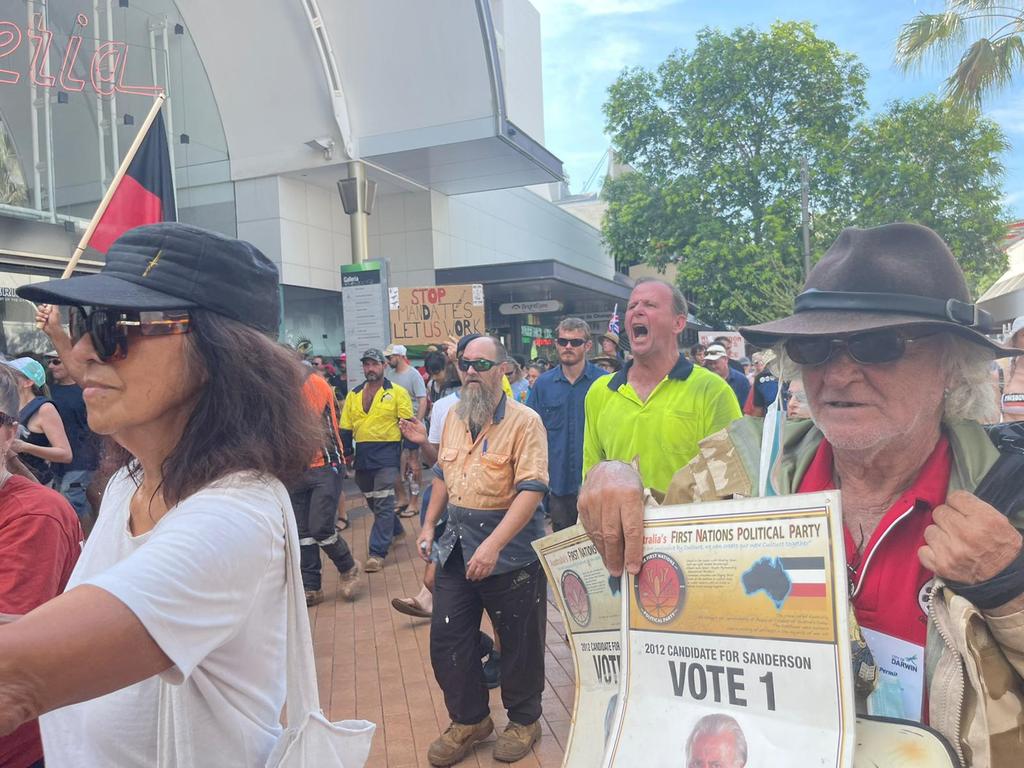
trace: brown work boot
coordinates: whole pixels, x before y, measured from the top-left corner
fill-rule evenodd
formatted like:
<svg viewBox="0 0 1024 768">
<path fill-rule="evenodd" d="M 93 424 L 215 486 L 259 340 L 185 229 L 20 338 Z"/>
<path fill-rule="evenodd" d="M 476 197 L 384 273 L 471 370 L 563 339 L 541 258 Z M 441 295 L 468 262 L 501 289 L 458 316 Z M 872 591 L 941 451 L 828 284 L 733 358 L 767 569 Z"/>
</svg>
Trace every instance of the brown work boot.
<svg viewBox="0 0 1024 768">
<path fill-rule="evenodd" d="M 489 716 L 473 726 L 452 722 L 444 733 L 429 746 L 428 753 L 428 760 L 432 766 L 442 768 L 453 765 L 464 759 L 472 750 L 475 745 L 488 737 L 494 730 L 493 722 Z"/>
<path fill-rule="evenodd" d="M 359 583 L 362 569 L 362 564 L 357 560 L 355 560 L 353 566 L 347 571 L 340 575 L 340 592 L 343 598 L 347 600 L 352 600 Z"/>
<path fill-rule="evenodd" d="M 306 607 L 311 607 L 321 603 L 324 601 L 324 594 L 322 590 L 305 590 Z"/>
<path fill-rule="evenodd" d="M 376 573 L 383 569 L 383 559 L 375 556 L 369 556 L 362 570 L 366 573 Z"/>
<path fill-rule="evenodd" d="M 493 754 L 495 760 L 511 763 L 520 760 L 530 753 L 532 746 L 540 739 L 541 731 L 538 721 L 528 725 L 523 725 L 510 721 L 503 733 L 499 735 L 495 743 Z"/>
</svg>

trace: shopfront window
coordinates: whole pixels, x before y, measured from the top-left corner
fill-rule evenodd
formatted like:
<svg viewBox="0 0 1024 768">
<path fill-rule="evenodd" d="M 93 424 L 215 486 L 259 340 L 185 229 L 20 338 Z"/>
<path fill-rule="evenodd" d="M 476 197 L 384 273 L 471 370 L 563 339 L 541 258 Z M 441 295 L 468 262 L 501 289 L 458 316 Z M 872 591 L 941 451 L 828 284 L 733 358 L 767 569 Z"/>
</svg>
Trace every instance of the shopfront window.
<svg viewBox="0 0 1024 768">
<path fill-rule="evenodd" d="M 310 354 L 337 357 L 341 352 L 341 344 L 344 339 L 344 329 L 341 293 L 336 292 L 282 284 L 283 308 L 283 322 L 280 337 L 282 342 L 295 347 L 308 348 Z"/>
<path fill-rule="evenodd" d="M 16 289 L 22 286 L 58 277 L 58 273 L 54 271 L 43 274 L 38 270 L 27 271 L 10 267 L 0 270 L 0 354 L 9 358 L 25 353 L 42 353 L 53 347 L 47 337 L 35 327 L 35 307 L 32 303 L 17 296 Z"/>
<path fill-rule="evenodd" d="M 162 112 L 171 151 L 179 219 L 231 234 L 235 232 L 234 194 L 229 172 L 227 147 L 216 102 L 188 27 L 172 0 L 24 0 L 5 4 L 0 12 L 0 215 L 54 222 L 83 221 L 90 219 L 158 92 L 166 91 L 168 100 Z"/>
</svg>

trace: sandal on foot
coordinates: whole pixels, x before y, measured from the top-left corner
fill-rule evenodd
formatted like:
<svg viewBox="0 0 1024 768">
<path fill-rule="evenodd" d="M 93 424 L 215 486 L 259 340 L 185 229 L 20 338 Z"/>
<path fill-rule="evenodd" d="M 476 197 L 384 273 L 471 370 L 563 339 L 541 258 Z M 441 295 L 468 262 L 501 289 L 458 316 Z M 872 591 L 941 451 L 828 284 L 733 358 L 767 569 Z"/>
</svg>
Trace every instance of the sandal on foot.
<svg viewBox="0 0 1024 768">
<path fill-rule="evenodd" d="M 433 613 L 422 606 L 415 596 L 410 598 L 396 598 L 392 599 L 391 604 L 394 609 L 402 614 L 418 618 L 430 618 Z"/>
</svg>

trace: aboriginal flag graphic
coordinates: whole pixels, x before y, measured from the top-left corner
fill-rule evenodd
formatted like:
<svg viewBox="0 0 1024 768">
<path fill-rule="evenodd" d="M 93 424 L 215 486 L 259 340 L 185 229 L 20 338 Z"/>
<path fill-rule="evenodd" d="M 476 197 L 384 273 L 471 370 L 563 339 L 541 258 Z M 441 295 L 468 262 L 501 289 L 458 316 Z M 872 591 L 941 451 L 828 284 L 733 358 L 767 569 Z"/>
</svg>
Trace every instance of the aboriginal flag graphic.
<svg viewBox="0 0 1024 768">
<path fill-rule="evenodd" d="M 167 137 L 161 114 L 150 125 L 148 132 L 118 185 L 92 236 L 88 245 L 105 254 L 116 239 L 127 230 L 142 225 L 176 220 L 176 211 Z"/>
</svg>

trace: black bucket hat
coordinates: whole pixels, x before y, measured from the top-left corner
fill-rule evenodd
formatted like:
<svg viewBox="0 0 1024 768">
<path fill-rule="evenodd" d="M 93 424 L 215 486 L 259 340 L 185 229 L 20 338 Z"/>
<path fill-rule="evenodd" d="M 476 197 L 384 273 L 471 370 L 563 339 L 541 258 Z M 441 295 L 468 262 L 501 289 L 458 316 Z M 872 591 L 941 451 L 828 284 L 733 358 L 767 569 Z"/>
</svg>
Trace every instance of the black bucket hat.
<svg viewBox="0 0 1024 768">
<path fill-rule="evenodd" d="M 38 303 L 84 306 L 101 306 L 139 311 L 202 308 L 230 318 L 274 336 L 278 334 L 280 319 L 278 268 L 252 244 L 183 223 L 166 222 L 133 228 L 125 233 L 110 247 L 102 272 L 27 285 L 17 289 L 19 297 Z"/>
<path fill-rule="evenodd" d="M 992 317 L 972 303 L 963 273 L 949 248 L 937 233 L 925 226 L 909 223 L 898 223 L 871 228 L 846 228 L 809 274 L 803 291 L 796 299 L 794 313 L 789 317 L 740 329 L 743 336 L 754 345 L 766 347 L 793 337 L 839 336 L 873 330 L 914 326 L 934 326 L 956 334 L 989 350 L 996 358 L 1020 353 L 986 338 L 985 333 L 992 330 Z"/>
</svg>

